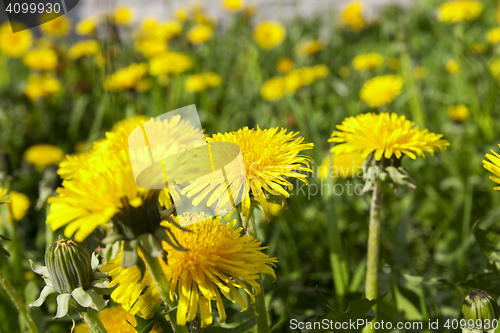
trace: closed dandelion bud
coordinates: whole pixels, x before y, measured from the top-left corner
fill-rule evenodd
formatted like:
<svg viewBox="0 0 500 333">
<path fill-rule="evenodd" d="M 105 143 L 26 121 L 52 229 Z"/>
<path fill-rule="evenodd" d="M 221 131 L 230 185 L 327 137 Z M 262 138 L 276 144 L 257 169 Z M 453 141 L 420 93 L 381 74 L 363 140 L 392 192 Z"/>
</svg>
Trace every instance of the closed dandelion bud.
<svg viewBox="0 0 500 333">
<path fill-rule="evenodd" d="M 93 271 L 91 265 L 90 254 L 84 246 L 71 240 L 64 239 L 60 239 L 48 247 L 45 254 L 45 263 L 55 290 L 59 293 L 70 293 L 75 289 L 80 287 L 84 289 L 89 288 L 94 278 Z"/>
<path fill-rule="evenodd" d="M 496 320 L 498 320 L 500 313 L 499 307 L 497 301 L 487 293 L 481 290 L 477 289 L 468 294 L 465 298 L 462 305 L 462 309 L 465 319 L 468 323 L 473 321 L 473 327 L 468 327 L 471 329 L 477 329 L 490 330 L 496 326 Z"/>
</svg>

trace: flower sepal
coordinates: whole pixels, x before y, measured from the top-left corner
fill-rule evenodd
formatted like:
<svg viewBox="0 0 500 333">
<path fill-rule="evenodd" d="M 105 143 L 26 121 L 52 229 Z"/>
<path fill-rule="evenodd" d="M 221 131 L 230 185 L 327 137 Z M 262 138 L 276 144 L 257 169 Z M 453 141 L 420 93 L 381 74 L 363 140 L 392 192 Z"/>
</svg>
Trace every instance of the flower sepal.
<svg viewBox="0 0 500 333">
<path fill-rule="evenodd" d="M 365 182 L 362 192 L 366 192 L 371 191 L 377 179 L 379 179 L 388 184 L 393 188 L 396 193 L 402 188 L 409 189 L 416 189 L 416 182 L 411 177 L 405 168 L 401 166 L 401 160 L 394 157 L 387 159 L 383 157 L 380 161 L 376 161 L 372 152 L 367 158 L 361 167 L 363 172 L 363 178 Z"/>
</svg>

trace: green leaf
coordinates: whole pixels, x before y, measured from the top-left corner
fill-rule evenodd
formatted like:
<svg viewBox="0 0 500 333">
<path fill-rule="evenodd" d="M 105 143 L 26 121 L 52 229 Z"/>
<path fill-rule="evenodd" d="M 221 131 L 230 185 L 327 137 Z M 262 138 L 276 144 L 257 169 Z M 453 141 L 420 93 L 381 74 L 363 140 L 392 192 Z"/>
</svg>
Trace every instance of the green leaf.
<svg viewBox="0 0 500 333">
<path fill-rule="evenodd" d="M 484 230 L 478 227 L 476 222 L 473 227 L 473 233 L 476 239 L 481 250 L 488 260 L 489 263 L 494 266 L 498 269 L 500 268 L 500 235 Z"/>
<path fill-rule="evenodd" d="M 367 320 L 372 318 L 365 315 L 385 294 L 373 300 L 361 299 L 350 302 L 346 311 L 342 312 L 335 309 L 332 309 L 329 303 L 316 286 L 315 293 L 317 298 L 322 305 L 324 310 L 326 310 L 324 314 L 317 317 L 315 321 L 322 323 L 323 320 L 328 320 L 329 324 L 334 327 L 336 322 L 344 323 L 345 322 L 355 322 L 359 319 Z M 311 329 L 308 333 L 319 332 L 324 332 L 333 331 L 333 329 Z M 358 329 L 345 329 L 337 330 L 334 332 L 344 332 L 361 331 L 361 327 Z"/>
<path fill-rule="evenodd" d="M 245 332 L 255 326 L 256 324 L 255 318 L 253 318 L 234 328 L 227 328 L 211 326 L 208 327 L 203 329 L 203 333 L 241 333 Z"/>
<path fill-rule="evenodd" d="M 127 321 L 131 326 L 135 328 L 138 333 L 148 333 L 152 330 L 153 326 L 157 323 L 159 319 L 159 318 L 158 314 L 149 319 L 145 319 L 137 315 L 135 315 L 137 326 L 135 327 Z"/>
</svg>

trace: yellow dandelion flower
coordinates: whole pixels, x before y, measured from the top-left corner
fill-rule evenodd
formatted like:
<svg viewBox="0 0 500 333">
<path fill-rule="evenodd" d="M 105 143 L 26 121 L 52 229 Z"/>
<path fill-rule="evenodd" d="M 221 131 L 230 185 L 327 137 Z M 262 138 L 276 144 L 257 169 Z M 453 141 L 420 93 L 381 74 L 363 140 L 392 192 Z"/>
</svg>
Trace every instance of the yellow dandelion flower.
<svg viewBox="0 0 500 333">
<path fill-rule="evenodd" d="M 51 71 L 55 70 L 58 64 L 58 57 L 55 51 L 51 49 L 36 49 L 29 51 L 24 55 L 23 60 L 26 66 L 30 68 L 35 70 L 46 71 Z"/>
<path fill-rule="evenodd" d="M 52 13 L 43 13 L 41 19 L 42 22 L 47 22 L 40 25 L 41 30 L 46 34 L 55 36 L 59 37 L 67 35 L 70 31 L 71 27 L 71 22 L 66 15 L 60 16 L 53 18 L 56 14 Z"/>
<path fill-rule="evenodd" d="M 490 44 L 498 44 L 500 41 L 500 27 L 496 27 L 488 31 L 487 35 L 487 39 Z"/>
<path fill-rule="evenodd" d="M 366 158 L 362 154 L 355 152 L 350 153 L 331 154 L 324 159 L 319 168 L 318 176 L 322 179 L 325 180 L 330 177 L 335 179 L 338 178 L 349 178 L 354 177 L 362 170 L 361 167 Z"/>
<path fill-rule="evenodd" d="M 149 58 L 162 54 L 168 51 L 167 41 L 157 38 L 148 37 L 146 38 L 140 38 L 136 39 L 135 45 L 135 49 L 140 53 Z"/>
<path fill-rule="evenodd" d="M 418 66 L 420 67 L 415 67 L 412 72 L 413 72 L 413 76 L 418 80 L 424 79 L 427 74 L 427 70 L 423 67 Z"/>
<path fill-rule="evenodd" d="M 306 66 L 296 70 L 301 78 L 302 82 L 302 85 L 311 85 L 316 79 L 316 72 L 313 67 Z"/>
<path fill-rule="evenodd" d="M 448 72 L 452 74 L 456 74 L 460 71 L 459 66 L 456 60 L 452 59 L 449 59 L 446 63 L 445 67 Z"/>
<path fill-rule="evenodd" d="M 260 251 L 268 247 L 261 247 L 261 243 L 251 237 L 240 235 L 241 228 L 234 228 L 235 220 L 223 226 L 220 222 L 220 217 L 206 219 L 202 222 L 185 226 L 193 232 L 188 233 L 172 228 L 175 238 L 189 251 L 176 251 L 165 242 L 162 244 L 167 252 L 167 264 L 160 262 L 170 285 L 170 298 L 174 300 L 174 293 L 178 294 L 177 323 L 182 326 L 193 320 L 199 310 L 202 327 L 206 327 L 213 322 L 211 302 L 215 300 L 221 324 L 227 319 L 222 299 L 222 295 L 232 302 L 239 303 L 243 311 L 247 309 L 247 303 L 237 289 L 241 289 L 249 295 L 253 304 L 255 295 L 261 292 L 258 281 L 260 274 L 267 274 L 275 278 L 275 273 L 271 266 L 278 261 Z M 149 270 L 140 280 L 140 271 L 136 266 L 125 269 L 121 267 L 121 255 L 100 269 L 109 273 L 112 278 L 111 285 L 119 285 L 110 296 L 131 313 L 147 318 L 152 316 L 161 302 L 160 296 L 155 284 L 151 280 Z"/>
<path fill-rule="evenodd" d="M 178 21 L 183 22 L 187 20 L 188 18 L 188 13 L 186 9 L 184 8 L 180 8 L 175 11 L 175 16 Z"/>
<path fill-rule="evenodd" d="M 313 69 L 315 76 L 316 79 L 323 78 L 327 76 L 328 76 L 329 72 L 328 66 L 319 64 L 314 66 Z"/>
<path fill-rule="evenodd" d="M 81 21 L 78 22 L 75 28 L 76 33 L 79 35 L 86 36 L 94 34 L 96 23 L 95 19 L 92 17 L 81 20 Z"/>
<path fill-rule="evenodd" d="M 64 152 L 59 148 L 55 146 L 47 144 L 38 144 L 31 146 L 25 151 L 24 155 L 24 159 L 30 163 L 37 166 L 41 167 L 45 167 L 56 164 L 62 160 L 64 156 Z"/>
<path fill-rule="evenodd" d="M 500 59 L 491 59 L 489 63 L 489 67 L 490 71 L 494 77 L 500 78 Z"/>
<path fill-rule="evenodd" d="M 188 31 L 187 38 L 191 43 L 198 45 L 198 44 L 202 44 L 209 40 L 212 37 L 213 33 L 213 28 L 209 25 L 198 25 L 193 27 Z"/>
<path fill-rule="evenodd" d="M 342 18 L 343 22 L 354 30 L 359 31 L 365 27 L 365 22 L 362 15 L 363 7 L 362 3 L 356 1 L 348 4 L 344 10 L 342 14 Z"/>
<path fill-rule="evenodd" d="M 206 140 L 210 142 L 229 142 L 237 144 L 241 149 L 246 171 L 247 185 L 255 199 L 259 202 L 264 212 L 268 210 L 267 200 L 264 191 L 289 198 L 289 194 L 286 189 L 294 188 L 289 178 L 295 178 L 307 184 L 307 176 L 304 172 L 311 172 L 309 165 L 311 158 L 300 154 L 305 150 L 312 149 L 314 145 L 310 143 L 304 143 L 304 138 L 293 132 L 286 133 L 286 129 L 277 127 L 263 130 L 258 127 L 254 130 L 246 127 L 235 132 L 216 134 Z M 250 202 L 248 195 L 243 204 L 244 212 L 248 211 Z"/>
<path fill-rule="evenodd" d="M 125 68 L 118 70 L 114 73 L 107 77 L 103 83 L 104 89 L 111 91 L 121 91 L 134 89 L 138 88 L 139 84 L 143 81 L 148 69 L 146 64 L 141 63 L 137 64 L 132 64 Z"/>
<path fill-rule="evenodd" d="M 101 322 L 105 328 L 108 332 L 121 333 L 134 333 L 138 331 L 134 328 L 137 324 L 135 317 L 120 306 L 113 306 L 111 307 L 107 307 L 97 313 Z M 90 329 L 87 323 L 80 323 L 75 326 L 73 333 L 91 333 Z M 150 332 L 154 333 L 158 333 L 162 332 L 161 328 L 156 324 Z"/>
<path fill-rule="evenodd" d="M 324 44 L 321 41 L 317 40 L 312 40 L 299 44 L 296 48 L 296 50 L 297 54 L 302 55 L 308 55 L 316 53 L 320 51 L 324 48 Z"/>
<path fill-rule="evenodd" d="M 189 76 L 186 81 L 185 86 L 186 90 L 190 92 L 196 92 L 204 90 L 210 88 L 216 87 L 220 85 L 222 81 L 221 77 L 214 73 L 210 72 L 208 73 L 202 73 Z"/>
<path fill-rule="evenodd" d="M 358 55 L 353 59 L 352 64 L 355 69 L 358 70 L 362 71 L 377 68 L 383 63 L 384 59 L 382 55 L 378 53 L 366 53 L 368 54 L 364 54 Z"/>
<path fill-rule="evenodd" d="M 424 152 L 429 152 L 432 156 L 434 151 L 442 149 L 450 145 L 448 141 L 441 139 L 443 135 L 429 132 L 427 129 L 421 130 L 415 127 L 415 123 L 395 113 L 381 113 L 377 114 L 373 113 L 369 113 L 347 118 L 341 124 L 336 126 L 338 130 L 333 132 L 331 138 L 327 141 L 339 143 L 330 150 L 336 154 L 357 152 L 366 157 L 373 152 L 377 161 L 381 160 L 383 156 L 388 159 L 394 156 L 399 159 L 404 154 L 414 159 L 418 156 L 425 157 Z"/>
<path fill-rule="evenodd" d="M 365 82 L 359 94 L 360 98 L 370 107 L 374 108 L 389 104 L 401 93 L 402 88 L 403 84 L 403 80 L 400 76 L 394 75 L 384 75 L 375 77 Z"/>
<path fill-rule="evenodd" d="M 60 166 L 58 172 L 64 180 L 62 186 L 57 189 L 58 196 L 49 198 L 50 210 L 47 222 L 55 230 L 66 225 L 64 233 L 68 238 L 75 234 L 74 239 L 81 242 L 94 230 L 100 226 L 104 226 L 115 216 L 128 216 L 130 210 L 142 206 L 143 202 L 151 200 L 160 195 L 159 201 L 165 203 L 166 199 L 162 199 L 162 192 L 140 188 L 136 184 L 130 160 L 128 148 L 128 138 L 132 130 L 141 125 L 148 118 L 142 117 L 136 117 L 117 123 L 111 132 L 106 132 L 106 139 L 95 142 L 91 151 L 72 156 L 67 156 Z M 179 116 L 165 121 L 154 121 L 150 124 L 152 133 L 149 137 L 155 133 L 155 128 L 162 129 L 156 135 L 163 135 L 167 129 L 171 136 L 163 138 L 164 145 L 157 146 L 158 151 L 154 151 L 155 156 L 168 156 L 184 150 L 189 146 L 194 138 L 200 136 L 200 130 L 194 128 Z M 148 226 L 147 222 L 133 226 L 137 230 L 141 231 Z M 149 155 L 144 159 L 149 161 Z"/>
<path fill-rule="evenodd" d="M 13 34 L 11 27 L 9 23 L 5 23 L 0 26 L 0 52 L 5 55 L 12 58 L 18 58 L 24 55 L 27 50 L 28 50 L 32 43 L 32 35 L 29 29 L 23 30 Z M 18 25 L 18 30 L 25 27 L 18 23 L 13 23 L 14 25 Z"/>
<path fill-rule="evenodd" d="M 131 24 L 134 18 L 134 13 L 132 7 L 122 6 L 116 9 L 113 18 L 116 25 L 123 26 L 127 26 Z"/>
<path fill-rule="evenodd" d="M 285 88 L 285 92 L 290 94 L 293 95 L 298 89 L 304 85 L 302 74 L 303 73 L 300 69 L 296 69 L 287 74 L 284 78 Z"/>
<path fill-rule="evenodd" d="M 439 7 L 438 14 L 438 19 L 443 22 L 449 23 L 453 23 L 474 20 L 483 12 L 484 6 L 481 2 L 473 0 L 460 0 L 456 1 L 448 1 L 444 3 Z"/>
<path fill-rule="evenodd" d="M 99 51 L 99 45 L 98 41 L 94 40 L 85 40 L 76 43 L 72 45 L 68 52 L 71 59 L 78 59 L 82 57 L 86 57 L 96 55 Z"/>
<path fill-rule="evenodd" d="M 270 49 L 280 45 L 283 41 L 286 35 L 285 27 L 281 23 L 275 22 L 267 21 L 259 24 L 255 29 L 253 33 L 254 40 L 256 41 L 259 46 L 265 49 Z"/>
<path fill-rule="evenodd" d="M 486 53 L 487 49 L 487 45 L 486 45 L 482 43 L 473 43 L 469 46 L 470 48 L 472 53 L 477 54 L 482 54 Z"/>
<path fill-rule="evenodd" d="M 489 178 L 493 181 L 498 184 L 500 184 L 500 154 L 497 153 L 492 150 L 491 151 L 494 155 L 488 154 L 484 156 L 489 159 L 489 161 L 485 160 L 483 160 L 483 167 L 487 170 L 494 174 L 496 176 L 490 176 Z M 500 190 L 500 186 L 496 186 L 498 187 L 494 187 L 494 190 Z"/>
<path fill-rule="evenodd" d="M 242 0 L 223 0 L 222 2 L 224 9 L 230 12 L 237 12 L 242 10 L 244 6 L 244 1 Z"/>
<path fill-rule="evenodd" d="M 35 100 L 39 98 L 44 98 L 49 97 L 53 95 L 60 90 L 61 86 L 60 81 L 56 78 L 52 76 L 48 75 L 31 75 L 28 79 L 28 83 L 26 87 L 24 92 L 27 97 L 32 100 Z"/>
<path fill-rule="evenodd" d="M 11 202 L 8 198 L 8 193 L 7 189 L 4 189 L 0 188 L 0 204 L 10 203 Z"/>
<path fill-rule="evenodd" d="M 168 21 L 161 23 L 157 22 L 154 18 L 150 18 L 143 21 L 142 26 L 139 33 L 142 38 L 147 38 L 151 39 L 162 40 L 166 42 L 171 39 L 180 34 L 182 30 L 182 26 L 179 22 L 175 21 Z"/>
<path fill-rule="evenodd" d="M 257 13 L 258 7 L 255 5 L 249 5 L 244 8 L 243 15 L 247 18 L 249 18 Z"/>
<path fill-rule="evenodd" d="M 162 54 L 154 57 L 150 60 L 149 65 L 149 70 L 151 75 L 155 76 L 173 74 L 179 74 L 188 70 L 192 68 L 193 62 L 191 58 L 183 53 L 169 51 Z"/>
<path fill-rule="evenodd" d="M 274 77 L 265 81 L 261 89 L 261 94 L 262 98 L 269 101 L 273 101 L 282 99 L 285 95 L 286 89 L 285 80 L 280 77 Z"/>
<path fill-rule="evenodd" d="M 456 122 L 461 122 L 465 120 L 469 115 L 469 112 L 467 107 L 463 104 L 458 104 L 460 105 L 451 106 L 448 108 L 447 113 L 450 119 Z"/>
<path fill-rule="evenodd" d="M 294 61 L 289 58 L 280 58 L 277 63 L 276 66 L 277 70 L 282 74 L 286 74 L 293 70 L 294 66 Z"/>
<path fill-rule="evenodd" d="M 398 58 L 392 57 L 387 60 L 387 65 L 390 69 L 394 70 L 398 70 L 400 66 L 400 62 Z"/>
<path fill-rule="evenodd" d="M 7 217 L 7 222 L 11 222 L 13 216 L 14 221 L 21 221 L 28 211 L 30 204 L 29 198 L 25 194 L 18 192 L 14 191 L 10 191 L 9 196 L 10 201 L 4 201 L 9 207 Z M 0 223 L 2 220 L 0 216 Z"/>
</svg>

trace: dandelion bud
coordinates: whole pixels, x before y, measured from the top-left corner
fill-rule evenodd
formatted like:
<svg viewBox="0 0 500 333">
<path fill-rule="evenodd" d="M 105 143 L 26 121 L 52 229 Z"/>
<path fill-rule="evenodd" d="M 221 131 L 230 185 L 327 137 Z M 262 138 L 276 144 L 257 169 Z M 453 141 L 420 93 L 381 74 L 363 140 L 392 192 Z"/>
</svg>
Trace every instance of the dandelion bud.
<svg viewBox="0 0 500 333">
<path fill-rule="evenodd" d="M 59 240 L 48 247 L 45 254 L 45 263 L 55 290 L 59 293 L 70 293 L 75 289 L 80 287 L 88 290 L 94 278 L 94 274 L 91 265 L 91 257 L 88 251 L 83 245 L 70 240 L 60 238 Z"/>
<path fill-rule="evenodd" d="M 493 320 L 498 320 L 500 312 L 497 301 L 487 293 L 481 290 L 477 289 L 468 294 L 465 298 L 462 305 L 462 311 L 467 322 L 472 319 L 472 320 L 479 330 L 483 328 L 488 329 L 494 327 Z M 477 323 L 478 319 L 482 325 Z"/>
</svg>

